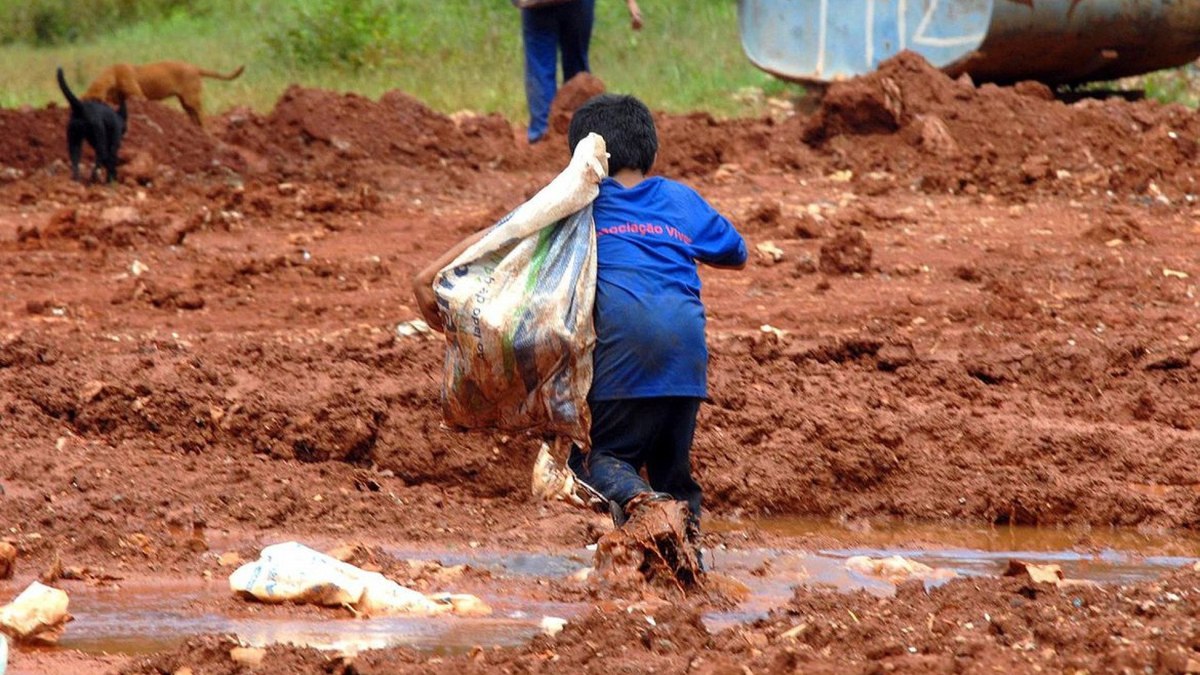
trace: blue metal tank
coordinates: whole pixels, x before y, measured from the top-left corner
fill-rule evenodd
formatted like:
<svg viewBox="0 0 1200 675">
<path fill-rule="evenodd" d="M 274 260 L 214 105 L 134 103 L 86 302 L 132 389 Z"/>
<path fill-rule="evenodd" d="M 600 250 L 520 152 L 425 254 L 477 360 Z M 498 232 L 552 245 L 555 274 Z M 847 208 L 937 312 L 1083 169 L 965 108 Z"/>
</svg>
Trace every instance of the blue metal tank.
<svg viewBox="0 0 1200 675">
<path fill-rule="evenodd" d="M 873 71 L 880 62 L 907 48 L 920 54 L 931 63 L 953 75 L 966 72 L 978 80 L 1008 82 L 1034 78 L 1052 84 L 1112 79 L 1185 64 L 1200 56 L 1200 0 L 739 0 L 739 27 L 744 50 L 755 65 L 784 79 L 806 82 L 828 82 Z"/>
</svg>

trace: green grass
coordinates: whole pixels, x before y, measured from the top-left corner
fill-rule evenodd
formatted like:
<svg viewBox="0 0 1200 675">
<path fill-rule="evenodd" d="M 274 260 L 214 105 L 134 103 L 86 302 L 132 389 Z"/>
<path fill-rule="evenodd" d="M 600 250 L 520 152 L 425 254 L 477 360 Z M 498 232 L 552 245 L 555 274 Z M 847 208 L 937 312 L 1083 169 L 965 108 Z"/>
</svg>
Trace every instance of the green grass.
<svg viewBox="0 0 1200 675">
<path fill-rule="evenodd" d="M 343 41 L 355 39 L 357 30 L 333 30 L 312 40 L 311 32 L 329 27 L 320 20 L 303 22 L 302 13 L 345 9 L 335 0 L 209 0 L 200 14 L 179 8 L 164 18 L 148 19 L 86 40 L 44 47 L 12 42 L 0 47 L 0 106 L 41 105 L 62 99 L 54 81 L 54 68 L 61 63 L 73 88 L 81 92 L 99 71 L 111 63 L 182 59 L 223 71 L 245 63 L 246 74 L 232 82 L 209 81 L 204 92 L 207 111 L 217 113 L 240 104 L 267 112 L 288 84 L 356 92 L 372 98 L 398 88 L 447 113 L 463 109 L 501 113 L 513 120 L 525 119 L 519 13 L 504 0 L 443 0 L 433 3 L 410 0 L 348 0 L 363 6 L 386 8 L 386 15 L 370 22 L 373 43 L 364 49 L 358 43 L 347 46 L 353 55 L 341 61 L 332 54 L 345 52 Z M 736 96 L 747 88 L 765 90 L 776 96 L 799 93 L 799 87 L 782 86 L 752 66 L 742 53 L 737 30 L 736 3 L 713 0 L 649 0 L 641 4 L 647 25 L 641 32 L 631 31 L 623 2 L 599 1 L 591 53 L 591 69 L 614 91 L 635 93 L 654 108 L 674 112 L 705 110 L 720 116 L 762 113 L 762 97 Z M 285 49 L 290 44 L 317 61 Z"/>
</svg>

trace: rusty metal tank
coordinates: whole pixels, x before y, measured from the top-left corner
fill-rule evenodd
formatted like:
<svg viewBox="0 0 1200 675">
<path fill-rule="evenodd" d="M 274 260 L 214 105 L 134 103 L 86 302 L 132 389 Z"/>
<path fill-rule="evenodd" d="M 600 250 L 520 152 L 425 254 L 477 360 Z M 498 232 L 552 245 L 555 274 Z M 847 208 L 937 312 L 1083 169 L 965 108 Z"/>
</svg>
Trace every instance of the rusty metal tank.
<svg viewBox="0 0 1200 675">
<path fill-rule="evenodd" d="M 966 71 L 976 80 L 1006 82 L 1033 79 L 1056 85 L 1111 79 L 1182 65 L 1200 57 L 1200 0 L 739 0 L 739 27 L 744 50 L 754 65 L 785 79 L 804 82 L 829 82 L 873 71 L 881 61 L 905 49 L 917 51 L 932 64 L 955 76 Z"/>
</svg>

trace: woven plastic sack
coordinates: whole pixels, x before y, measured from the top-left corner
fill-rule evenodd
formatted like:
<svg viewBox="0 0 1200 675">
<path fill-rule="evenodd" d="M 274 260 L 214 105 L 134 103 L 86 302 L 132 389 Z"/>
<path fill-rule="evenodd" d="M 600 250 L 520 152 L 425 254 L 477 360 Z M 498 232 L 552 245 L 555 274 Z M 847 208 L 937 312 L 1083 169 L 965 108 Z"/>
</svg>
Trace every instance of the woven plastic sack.
<svg viewBox="0 0 1200 675">
<path fill-rule="evenodd" d="M 586 399 L 592 381 L 592 354 L 595 342 L 593 316 L 596 276 L 596 244 L 591 205 L 608 170 L 604 139 L 592 133 L 578 144 L 568 167 L 536 195 L 496 224 L 487 234 L 437 274 L 434 284 L 448 345 L 442 389 L 443 414 L 448 424 L 456 427 L 538 432 L 562 436 L 589 447 L 590 414 Z"/>
</svg>

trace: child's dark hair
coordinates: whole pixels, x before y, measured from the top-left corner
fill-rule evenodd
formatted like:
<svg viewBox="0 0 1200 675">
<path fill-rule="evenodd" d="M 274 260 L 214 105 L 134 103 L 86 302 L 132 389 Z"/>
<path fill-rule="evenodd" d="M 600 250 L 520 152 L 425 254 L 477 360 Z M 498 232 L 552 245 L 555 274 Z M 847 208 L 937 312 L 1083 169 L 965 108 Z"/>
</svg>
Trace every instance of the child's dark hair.
<svg viewBox="0 0 1200 675">
<path fill-rule="evenodd" d="M 632 95 L 601 94 L 590 99 L 574 112 L 568 131 L 569 149 L 573 153 L 578 143 L 592 131 L 604 137 L 609 155 L 609 175 L 624 169 L 635 169 L 647 174 L 653 164 L 658 148 L 658 140 L 652 114 L 645 104 Z"/>
</svg>

